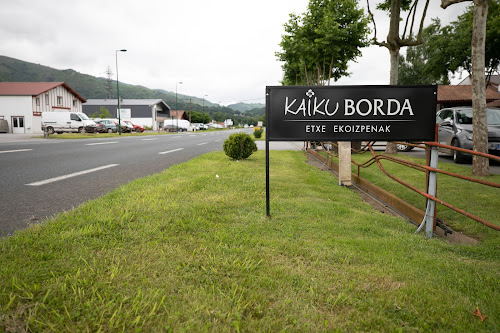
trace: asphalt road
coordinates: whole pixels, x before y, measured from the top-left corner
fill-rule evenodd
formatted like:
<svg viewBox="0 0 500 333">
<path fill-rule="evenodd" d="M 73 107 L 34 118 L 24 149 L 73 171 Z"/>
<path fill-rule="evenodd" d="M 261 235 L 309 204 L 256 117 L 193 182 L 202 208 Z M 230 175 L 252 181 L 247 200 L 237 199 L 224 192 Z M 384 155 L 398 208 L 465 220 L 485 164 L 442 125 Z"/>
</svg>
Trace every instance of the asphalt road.
<svg viewBox="0 0 500 333">
<path fill-rule="evenodd" d="M 6 236 L 33 223 L 38 223 L 51 216 L 78 206 L 87 201 L 100 196 L 118 187 L 135 179 L 163 171 L 173 165 L 181 163 L 208 152 L 222 150 L 224 140 L 231 134 L 241 130 L 229 130 L 216 132 L 203 132 L 148 136 L 74 140 L 24 140 L 20 142 L 0 142 L 0 236 Z"/>
</svg>

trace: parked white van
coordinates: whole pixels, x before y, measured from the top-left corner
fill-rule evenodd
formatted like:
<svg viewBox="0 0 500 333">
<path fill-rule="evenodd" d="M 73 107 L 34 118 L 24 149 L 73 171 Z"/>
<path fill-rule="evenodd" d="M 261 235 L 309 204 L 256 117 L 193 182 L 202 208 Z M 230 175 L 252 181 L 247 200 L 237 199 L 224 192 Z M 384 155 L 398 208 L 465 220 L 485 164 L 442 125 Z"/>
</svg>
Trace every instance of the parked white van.
<svg viewBox="0 0 500 333">
<path fill-rule="evenodd" d="M 64 132 L 75 132 L 86 133 L 84 132 L 94 133 L 96 130 L 96 123 L 87 116 L 86 114 L 77 112 L 69 112 L 63 111 L 59 112 L 42 112 L 41 121 L 42 127 L 42 131 L 45 131 L 45 127 L 49 134 L 58 133 L 60 134 Z"/>
</svg>

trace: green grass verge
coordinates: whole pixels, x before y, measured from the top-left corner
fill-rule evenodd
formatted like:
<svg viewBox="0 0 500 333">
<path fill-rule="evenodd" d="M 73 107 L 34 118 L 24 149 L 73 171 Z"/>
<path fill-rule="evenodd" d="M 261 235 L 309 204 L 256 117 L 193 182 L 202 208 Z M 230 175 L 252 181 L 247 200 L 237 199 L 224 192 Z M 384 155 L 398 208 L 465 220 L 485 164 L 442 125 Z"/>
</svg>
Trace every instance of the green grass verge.
<svg viewBox="0 0 500 333">
<path fill-rule="evenodd" d="M 438 198 L 457 207 L 486 220 L 487 221 L 500 226 L 500 189 L 474 183 L 438 173 Z M 493 248 L 499 245 L 500 239 L 500 232 L 487 227 L 448 208 L 438 204 L 437 209 L 438 216 L 454 229 L 465 233 L 485 242 L 492 242 Z M 375 164 L 367 168 L 361 168 L 360 176 L 381 187 L 419 208 L 425 210 L 425 198 L 388 177 Z M 424 173 L 387 160 L 381 160 L 382 165 L 389 173 L 425 192 L 426 188 L 426 178 Z M 472 177 L 471 167 L 439 161 L 438 165 L 439 169 L 467 176 Z M 398 153 L 397 158 L 416 163 L 425 165 L 425 159 L 412 157 Z M 371 158 L 371 154 L 366 153 L 353 155 L 352 158 L 358 163 L 364 162 Z M 500 183 L 500 175 L 491 175 L 490 177 L 482 178 L 495 183 Z M 353 163 L 352 171 L 357 174 L 357 168 Z"/>
<path fill-rule="evenodd" d="M 271 152 L 271 220 L 265 217 L 265 175 L 264 152 L 256 152 L 247 160 L 235 162 L 218 152 L 205 155 L 183 164 L 169 168 L 160 174 L 137 180 L 74 210 L 0 240 L 0 331 L 45 331 L 68 332 L 129 331 L 156 332 L 160 331 L 273 332 L 279 331 L 308 332 L 333 331 L 422 331 L 447 332 L 498 331 L 500 324 L 500 289 L 498 285 L 500 266 L 500 247 L 485 249 L 485 245 L 454 245 L 445 241 L 412 234 L 416 228 L 403 221 L 374 211 L 353 192 L 339 186 L 331 175 L 306 164 L 302 152 Z M 489 317 L 483 322 L 472 314 L 477 307 Z"/>
</svg>

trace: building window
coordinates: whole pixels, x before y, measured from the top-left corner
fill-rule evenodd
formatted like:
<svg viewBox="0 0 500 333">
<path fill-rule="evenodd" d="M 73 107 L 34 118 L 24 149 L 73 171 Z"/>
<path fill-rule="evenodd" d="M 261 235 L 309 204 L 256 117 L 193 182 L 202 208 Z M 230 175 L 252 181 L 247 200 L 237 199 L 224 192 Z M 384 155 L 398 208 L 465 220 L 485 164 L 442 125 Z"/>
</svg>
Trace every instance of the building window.
<svg viewBox="0 0 500 333">
<path fill-rule="evenodd" d="M 75 99 L 73 99 L 73 107 L 76 107 L 77 105 L 77 100 Z"/>
<path fill-rule="evenodd" d="M 63 102 L 63 100 L 62 96 L 58 96 L 57 99 L 57 104 L 58 106 L 62 106 Z"/>
<path fill-rule="evenodd" d="M 45 105 L 49 105 L 49 94 L 45 94 Z"/>
<path fill-rule="evenodd" d="M 40 106 L 40 98 L 38 97 L 36 97 L 36 106 Z"/>
</svg>

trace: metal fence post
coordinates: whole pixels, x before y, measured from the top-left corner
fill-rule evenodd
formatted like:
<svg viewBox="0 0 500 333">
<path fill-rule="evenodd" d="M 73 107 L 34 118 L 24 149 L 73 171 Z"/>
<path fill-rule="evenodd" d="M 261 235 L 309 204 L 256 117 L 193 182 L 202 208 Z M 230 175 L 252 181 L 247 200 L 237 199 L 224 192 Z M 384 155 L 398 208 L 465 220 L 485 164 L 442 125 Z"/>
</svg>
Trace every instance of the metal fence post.
<svg viewBox="0 0 500 333">
<path fill-rule="evenodd" d="M 425 231 L 427 237 L 432 238 L 433 234 L 435 209 L 436 205 L 435 200 L 427 199 L 426 209 L 424 218 L 416 233 L 420 231 L 425 223 Z M 429 172 L 428 188 L 427 192 L 431 197 L 436 197 L 437 189 L 437 172 L 433 171 Z M 430 154 L 430 167 L 437 169 L 438 165 L 438 151 L 437 147 L 431 147 Z"/>
</svg>

